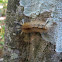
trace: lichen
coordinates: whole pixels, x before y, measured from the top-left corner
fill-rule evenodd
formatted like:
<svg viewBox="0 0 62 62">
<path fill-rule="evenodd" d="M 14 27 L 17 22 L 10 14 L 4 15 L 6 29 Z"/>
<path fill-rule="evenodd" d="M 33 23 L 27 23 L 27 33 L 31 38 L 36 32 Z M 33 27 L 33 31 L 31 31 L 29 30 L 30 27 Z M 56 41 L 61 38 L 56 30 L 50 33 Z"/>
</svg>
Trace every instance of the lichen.
<svg viewBox="0 0 62 62">
<path fill-rule="evenodd" d="M 48 11 L 54 11 L 55 7 L 54 9 L 55 2 L 52 0 L 48 1 L 50 0 L 45 1 L 47 0 L 43 1 L 45 0 L 40 1 L 42 0 L 20 0 L 20 5 L 24 7 L 24 15 L 26 15 L 26 16 L 34 18 L 38 15 L 46 11 L 50 12 Z"/>
<path fill-rule="evenodd" d="M 15 59 L 18 58 L 18 54 L 14 53 L 11 54 L 11 59 Z"/>
<path fill-rule="evenodd" d="M 20 5 L 24 7 L 24 15 L 31 17 L 36 17 L 36 15 L 38 15 L 40 11 L 40 5 L 41 7 L 40 0 L 21 0 L 20 3 Z"/>
<path fill-rule="evenodd" d="M 56 51 L 58 52 L 62 52 L 62 21 L 58 23 L 57 32 L 58 30 L 57 36 L 58 34 L 57 38 L 56 45 Z"/>
</svg>

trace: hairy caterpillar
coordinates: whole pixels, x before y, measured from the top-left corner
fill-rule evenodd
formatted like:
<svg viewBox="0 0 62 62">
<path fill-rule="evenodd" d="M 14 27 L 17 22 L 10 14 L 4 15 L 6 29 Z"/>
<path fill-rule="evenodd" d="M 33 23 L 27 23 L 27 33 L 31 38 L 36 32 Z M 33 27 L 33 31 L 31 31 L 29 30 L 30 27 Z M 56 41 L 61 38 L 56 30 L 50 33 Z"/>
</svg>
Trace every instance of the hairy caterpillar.
<svg viewBox="0 0 62 62">
<path fill-rule="evenodd" d="M 26 22 L 23 24 L 18 23 L 19 26 L 20 24 L 20 28 L 19 28 L 22 32 L 26 33 L 37 32 L 42 33 L 43 32 L 47 32 L 49 27 L 51 27 L 49 25 L 49 21 L 45 22 L 46 21 L 33 21 L 29 22 Z M 53 24 L 54 24 L 54 23 L 53 22 Z"/>
</svg>

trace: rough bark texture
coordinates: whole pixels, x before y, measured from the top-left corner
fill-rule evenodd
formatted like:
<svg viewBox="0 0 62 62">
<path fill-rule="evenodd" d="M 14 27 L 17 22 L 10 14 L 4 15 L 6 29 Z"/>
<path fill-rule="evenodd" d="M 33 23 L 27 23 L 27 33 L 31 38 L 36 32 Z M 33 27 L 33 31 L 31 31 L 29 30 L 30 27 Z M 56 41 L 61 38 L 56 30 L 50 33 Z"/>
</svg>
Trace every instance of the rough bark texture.
<svg viewBox="0 0 62 62">
<path fill-rule="evenodd" d="M 28 34 L 22 33 L 23 34 L 18 33 L 17 35 L 17 30 L 15 26 L 14 21 L 21 22 L 21 21 L 23 18 L 25 22 L 27 22 L 32 20 L 36 21 L 34 20 L 42 20 L 40 19 L 45 20 L 47 19 L 45 18 L 49 18 L 51 14 L 52 13 L 48 12 L 46 14 L 44 13 L 38 16 L 37 18 L 33 19 L 29 17 L 27 17 L 24 15 L 23 14 L 23 7 L 19 5 L 19 0 L 8 0 L 8 1 L 7 16 L 5 28 L 5 41 L 4 52 L 5 50 L 4 55 L 4 62 L 61 62 L 62 60 L 62 55 L 61 57 L 62 54 L 56 53 L 55 50 L 55 45 L 51 44 L 52 43 L 47 42 L 44 40 L 42 38 L 40 33 L 32 33 Z M 47 14 L 48 16 L 45 15 Z"/>
</svg>

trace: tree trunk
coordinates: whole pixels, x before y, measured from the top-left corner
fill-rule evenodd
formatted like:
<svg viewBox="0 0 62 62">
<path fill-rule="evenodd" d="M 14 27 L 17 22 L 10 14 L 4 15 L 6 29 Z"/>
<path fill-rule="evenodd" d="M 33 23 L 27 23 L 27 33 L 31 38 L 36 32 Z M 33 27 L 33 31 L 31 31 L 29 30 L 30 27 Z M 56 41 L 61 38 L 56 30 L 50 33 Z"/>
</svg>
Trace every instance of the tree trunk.
<svg viewBox="0 0 62 62">
<path fill-rule="evenodd" d="M 5 27 L 5 39 L 4 54 L 4 62 L 61 62 L 62 61 L 61 57 L 62 58 L 62 56 L 61 56 L 62 54 L 60 54 L 56 53 L 55 50 L 55 45 L 51 44 L 53 43 L 47 42 L 42 38 L 41 33 L 29 33 L 25 34 L 27 33 L 22 33 L 22 34 L 17 32 L 16 25 L 14 22 L 17 22 L 22 23 L 22 20 L 24 20 L 24 22 L 29 22 L 33 20 L 34 21 L 33 22 L 37 20 L 39 21 L 44 20 L 44 22 L 47 18 L 51 18 L 51 12 L 46 11 L 43 13 L 42 13 L 35 18 L 35 16 L 36 15 L 32 16 L 31 18 L 30 16 L 26 16 L 26 13 L 24 16 L 23 12 L 24 10 L 23 6 L 20 6 L 19 2 L 21 1 L 19 0 L 8 0 L 7 15 Z M 28 10 L 26 9 L 25 9 L 26 11 Z M 33 17 L 34 17 L 34 19 L 32 18 Z"/>
</svg>

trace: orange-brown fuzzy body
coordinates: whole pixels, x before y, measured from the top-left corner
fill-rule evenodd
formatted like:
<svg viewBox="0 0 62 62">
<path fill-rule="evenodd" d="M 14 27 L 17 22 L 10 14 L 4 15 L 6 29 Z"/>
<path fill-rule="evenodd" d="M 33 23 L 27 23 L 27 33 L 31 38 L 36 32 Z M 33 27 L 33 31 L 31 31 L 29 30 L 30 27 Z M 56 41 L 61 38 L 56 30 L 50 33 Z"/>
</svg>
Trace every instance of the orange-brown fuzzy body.
<svg viewBox="0 0 62 62">
<path fill-rule="evenodd" d="M 22 25 L 22 32 L 26 33 L 37 32 L 41 32 L 39 33 L 46 32 L 47 32 L 47 29 L 43 26 L 45 26 L 45 22 L 39 21 L 35 21 L 33 22 L 27 22 Z"/>
</svg>

